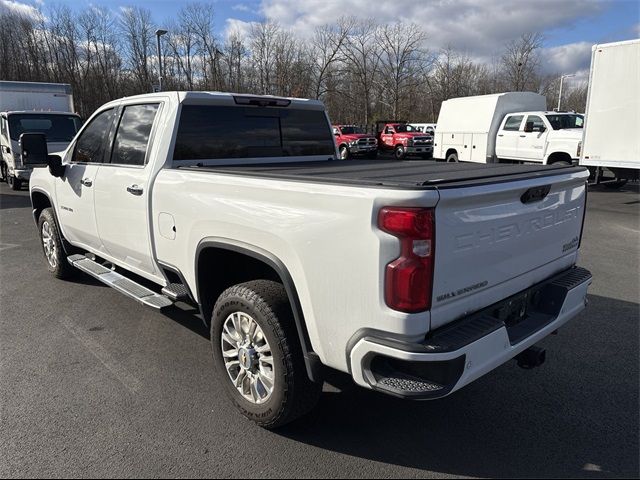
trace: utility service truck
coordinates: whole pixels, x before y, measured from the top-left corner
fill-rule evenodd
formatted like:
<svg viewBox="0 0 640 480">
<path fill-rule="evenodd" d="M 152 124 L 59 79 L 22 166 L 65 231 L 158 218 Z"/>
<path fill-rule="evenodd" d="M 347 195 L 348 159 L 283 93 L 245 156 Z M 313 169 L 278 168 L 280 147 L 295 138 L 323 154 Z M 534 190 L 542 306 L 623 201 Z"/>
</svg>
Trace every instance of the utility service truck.
<svg viewBox="0 0 640 480">
<path fill-rule="evenodd" d="M 78 130 L 81 124 L 80 117 L 74 113 L 72 92 L 69 84 L 0 81 L 0 179 L 9 183 L 13 190 L 19 190 L 24 182 L 29 181 L 31 170 L 21 162 L 19 145 L 20 137 L 23 133 L 41 133 L 46 134 L 49 152 L 57 152 L 65 149 Z"/>
<path fill-rule="evenodd" d="M 594 181 L 612 187 L 622 186 L 629 180 L 638 180 L 640 171 L 640 39 L 597 45 L 593 45 L 582 153 L 580 164 L 589 167 Z"/>
<path fill-rule="evenodd" d="M 455 98 L 443 102 L 438 119 L 434 145 L 434 158 L 451 162 L 461 161 L 483 163 L 494 163 L 498 162 L 556 164 L 569 165 L 576 162 L 580 154 L 582 136 L 583 116 L 578 114 L 546 111 L 546 97 L 530 92 L 510 92 L 498 94 Z"/>
<path fill-rule="evenodd" d="M 406 399 L 444 398 L 512 358 L 527 369 L 542 364 L 545 352 L 534 345 L 584 310 L 591 273 L 576 266 L 583 228 L 587 170 L 571 166 L 449 164 L 400 160 L 340 159 L 322 102 L 312 100 L 211 92 L 164 92 L 120 99 L 99 107 L 62 154 L 49 156 L 42 134 L 22 135 L 22 161 L 35 167 L 29 184 L 33 211 L 48 270 L 61 279 L 82 271 L 143 304 L 163 310 L 179 300 L 195 303 L 210 330 L 214 362 L 224 391 L 239 411 L 265 428 L 275 428 L 308 412 L 320 396 L 324 374 L 331 368 L 349 375 L 360 386 Z"/>
</svg>

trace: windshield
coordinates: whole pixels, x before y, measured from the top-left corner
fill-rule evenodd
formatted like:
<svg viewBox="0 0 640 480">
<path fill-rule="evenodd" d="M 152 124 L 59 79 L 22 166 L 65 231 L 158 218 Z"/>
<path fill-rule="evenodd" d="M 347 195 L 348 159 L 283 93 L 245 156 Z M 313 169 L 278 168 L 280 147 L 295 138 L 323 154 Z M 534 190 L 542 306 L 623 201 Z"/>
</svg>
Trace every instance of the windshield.
<svg viewBox="0 0 640 480">
<path fill-rule="evenodd" d="M 554 115 L 545 115 L 554 130 L 566 129 L 575 128 L 583 128 L 584 120 L 582 115 L 572 114 L 558 114 Z"/>
<path fill-rule="evenodd" d="M 406 124 L 400 124 L 395 126 L 395 130 L 400 133 L 411 132 L 421 133 L 419 129 L 416 127 L 412 125 Z"/>
<path fill-rule="evenodd" d="M 343 135 L 358 134 L 363 134 L 365 133 L 363 129 L 359 127 L 353 126 L 343 126 L 339 127 L 341 132 Z"/>
<path fill-rule="evenodd" d="M 70 142 L 77 132 L 81 125 L 81 121 L 79 117 L 75 115 L 65 115 L 41 113 L 31 113 L 27 114 L 11 114 L 8 118 L 10 136 L 12 140 L 17 141 L 22 133 L 42 133 L 46 135 L 47 142 Z"/>
</svg>

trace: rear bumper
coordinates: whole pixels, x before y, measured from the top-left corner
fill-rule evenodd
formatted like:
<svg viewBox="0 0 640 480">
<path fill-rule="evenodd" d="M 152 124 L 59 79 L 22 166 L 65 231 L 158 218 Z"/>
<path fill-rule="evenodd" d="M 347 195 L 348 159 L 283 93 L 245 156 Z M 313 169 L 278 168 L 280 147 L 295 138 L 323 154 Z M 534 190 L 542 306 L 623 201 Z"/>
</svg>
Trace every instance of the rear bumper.
<svg viewBox="0 0 640 480">
<path fill-rule="evenodd" d="M 432 332 L 423 343 L 412 344 L 384 337 L 381 333 L 364 333 L 350 343 L 349 361 L 354 381 L 361 386 L 403 398 L 422 399 L 431 399 L 443 397 L 461 388 L 512 358 L 550 334 L 574 317 L 585 308 L 587 291 L 591 281 L 591 272 L 579 267 L 574 267 L 507 299 Z"/>
</svg>

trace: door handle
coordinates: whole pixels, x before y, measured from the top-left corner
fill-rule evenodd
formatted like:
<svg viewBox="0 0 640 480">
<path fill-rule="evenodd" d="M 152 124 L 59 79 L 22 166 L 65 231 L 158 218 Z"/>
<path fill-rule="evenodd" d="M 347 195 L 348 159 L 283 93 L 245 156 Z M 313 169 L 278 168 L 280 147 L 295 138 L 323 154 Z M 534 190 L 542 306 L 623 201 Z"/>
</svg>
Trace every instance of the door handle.
<svg viewBox="0 0 640 480">
<path fill-rule="evenodd" d="M 92 180 L 88 178 L 85 178 L 81 180 L 81 184 L 86 187 L 91 187 L 92 185 Z"/>
<path fill-rule="evenodd" d="M 141 196 L 143 193 L 143 189 L 142 187 L 135 184 L 128 187 L 127 186 L 127 191 L 132 194 L 136 196 Z"/>
<path fill-rule="evenodd" d="M 521 138 L 526 138 L 526 135 L 520 135 Z"/>
<path fill-rule="evenodd" d="M 498 137 L 502 137 L 505 135 L 502 134 L 498 134 Z"/>
</svg>

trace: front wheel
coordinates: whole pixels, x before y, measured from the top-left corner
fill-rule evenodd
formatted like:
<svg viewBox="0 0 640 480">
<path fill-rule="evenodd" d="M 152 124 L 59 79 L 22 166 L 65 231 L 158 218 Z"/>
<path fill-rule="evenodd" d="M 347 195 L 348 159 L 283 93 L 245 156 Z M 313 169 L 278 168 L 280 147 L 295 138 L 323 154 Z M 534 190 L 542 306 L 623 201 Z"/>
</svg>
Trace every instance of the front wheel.
<svg viewBox="0 0 640 480">
<path fill-rule="evenodd" d="M 7 173 L 7 167 L 5 163 L 1 161 L 0 166 L 0 182 L 8 182 Z"/>
<path fill-rule="evenodd" d="M 400 145 L 397 145 L 394 150 L 394 155 L 396 159 L 400 160 L 404 158 L 405 156 L 405 150 L 404 146 Z"/>
<path fill-rule="evenodd" d="M 215 365 L 230 400 L 243 415 L 264 428 L 273 429 L 291 422 L 309 412 L 316 404 L 322 391 L 322 384 L 313 382 L 308 378 L 302 352 L 288 298 L 283 285 L 270 280 L 255 280 L 230 287 L 221 294 L 215 305 L 211 321 L 211 338 Z"/>
<path fill-rule="evenodd" d="M 344 146 L 341 146 L 339 150 L 340 156 L 341 159 L 345 160 L 349 158 L 349 151 L 347 147 L 343 145 Z"/>
<path fill-rule="evenodd" d="M 447 156 L 446 161 L 450 163 L 456 163 L 460 160 L 458 160 L 458 156 L 456 152 L 452 152 Z"/>
<path fill-rule="evenodd" d="M 56 278 L 63 279 L 70 278 L 74 272 L 73 268 L 67 261 L 62 241 L 52 208 L 46 208 L 41 212 L 38 223 L 42 246 L 48 269 Z"/>
</svg>

